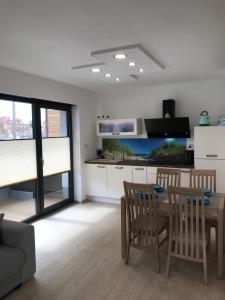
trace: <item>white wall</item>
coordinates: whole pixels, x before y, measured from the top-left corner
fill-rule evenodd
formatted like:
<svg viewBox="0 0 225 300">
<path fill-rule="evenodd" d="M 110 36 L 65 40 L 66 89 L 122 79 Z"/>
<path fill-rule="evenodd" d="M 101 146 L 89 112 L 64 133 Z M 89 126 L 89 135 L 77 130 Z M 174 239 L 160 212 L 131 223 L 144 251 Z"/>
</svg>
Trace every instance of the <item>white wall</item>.
<svg viewBox="0 0 225 300">
<path fill-rule="evenodd" d="M 96 147 L 96 138 L 95 129 L 97 105 L 97 97 L 95 93 L 76 87 L 44 78 L 22 72 L 0 67 L 0 92 L 22 96 L 67 103 L 76 105 L 73 110 L 73 125 L 74 147 L 74 160 L 75 182 L 75 199 L 82 202 L 86 197 L 84 163 L 84 161 L 95 157 Z"/>
<path fill-rule="evenodd" d="M 206 110 L 209 112 L 211 122 L 214 123 L 218 115 L 225 114 L 225 79 L 221 80 L 211 80 L 163 85 L 139 87 L 126 86 L 125 88 L 119 88 L 111 92 L 103 92 L 98 94 L 98 115 L 106 114 L 113 118 L 135 117 L 146 118 L 156 118 L 162 116 L 162 99 L 176 99 L 176 117 L 190 117 L 191 128 L 193 133 L 193 126 L 197 125 L 201 111 Z M 144 132 L 144 137 L 146 136 Z"/>
</svg>

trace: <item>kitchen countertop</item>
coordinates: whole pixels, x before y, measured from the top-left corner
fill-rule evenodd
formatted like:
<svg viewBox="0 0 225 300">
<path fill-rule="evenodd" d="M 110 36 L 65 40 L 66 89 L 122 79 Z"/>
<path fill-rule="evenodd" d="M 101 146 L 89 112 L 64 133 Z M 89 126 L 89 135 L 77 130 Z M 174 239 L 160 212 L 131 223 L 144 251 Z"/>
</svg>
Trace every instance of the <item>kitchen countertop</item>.
<svg viewBox="0 0 225 300">
<path fill-rule="evenodd" d="M 84 162 L 87 164 L 96 164 L 115 165 L 123 165 L 138 166 L 155 167 L 159 167 L 178 168 L 185 168 L 190 169 L 194 168 L 194 165 L 180 164 L 173 165 L 163 164 L 158 164 L 145 161 L 141 160 L 120 160 L 122 161 L 115 160 L 115 162 L 112 160 L 107 161 L 103 159 L 104 160 L 98 159 L 100 160 L 97 159 L 93 160 L 89 160 Z"/>
</svg>

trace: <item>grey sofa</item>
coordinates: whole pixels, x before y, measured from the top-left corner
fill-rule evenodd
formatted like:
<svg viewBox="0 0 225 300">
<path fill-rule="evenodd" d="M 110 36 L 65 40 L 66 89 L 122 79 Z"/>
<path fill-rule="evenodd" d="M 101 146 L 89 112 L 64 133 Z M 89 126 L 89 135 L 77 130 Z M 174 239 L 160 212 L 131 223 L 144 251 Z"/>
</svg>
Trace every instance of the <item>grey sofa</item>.
<svg viewBox="0 0 225 300">
<path fill-rule="evenodd" d="M 34 227 L 31 225 L 7 220 L 3 220 L 1 229 L 0 230 L 1 235 L 0 240 L 0 298 L 2 297 L 10 291 L 24 283 L 33 277 L 36 270 L 35 249 Z"/>
</svg>

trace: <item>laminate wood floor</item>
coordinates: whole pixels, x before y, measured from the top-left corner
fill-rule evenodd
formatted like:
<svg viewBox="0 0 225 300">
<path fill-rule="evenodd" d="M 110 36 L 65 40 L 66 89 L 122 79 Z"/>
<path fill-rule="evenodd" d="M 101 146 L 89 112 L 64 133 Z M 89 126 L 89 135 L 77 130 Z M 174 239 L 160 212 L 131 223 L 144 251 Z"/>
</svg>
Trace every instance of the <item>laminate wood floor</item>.
<svg viewBox="0 0 225 300">
<path fill-rule="evenodd" d="M 175 261 L 171 263 L 171 277 L 164 276 L 167 245 L 161 250 L 161 274 L 156 273 L 156 262 L 153 255 L 132 249 L 130 263 L 127 267 L 121 258 L 120 247 L 120 205 L 108 205 L 88 202 L 84 204 L 74 205 L 34 223 L 36 234 L 37 270 L 35 278 L 7 296 L 6 300 L 104 300 L 174 300 L 225 300 L 225 280 L 216 280 L 216 270 L 215 261 L 208 264 L 209 281 L 208 286 L 203 285 L 202 266 L 194 263 Z"/>
<path fill-rule="evenodd" d="M 29 218 L 30 217 L 35 215 L 36 213 L 35 203 L 35 199 L 28 199 L 30 200 L 22 199 L 9 199 L 2 201 L 1 199 L 0 204 L 0 212 L 2 212 L 5 214 L 5 218 L 11 220 L 15 221 L 19 221 L 19 222 Z M 44 204 L 45 208 L 60 202 L 64 199 L 64 195 L 61 191 L 57 191 L 57 192 L 45 195 L 44 202 Z"/>
</svg>

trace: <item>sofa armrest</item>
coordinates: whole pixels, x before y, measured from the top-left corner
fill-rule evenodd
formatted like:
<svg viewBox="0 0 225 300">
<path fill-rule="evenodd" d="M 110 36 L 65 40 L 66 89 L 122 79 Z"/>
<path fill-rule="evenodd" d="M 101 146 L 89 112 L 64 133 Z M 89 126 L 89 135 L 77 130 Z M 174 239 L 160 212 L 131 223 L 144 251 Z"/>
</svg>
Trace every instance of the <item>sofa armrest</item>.
<svg viewBox="0 0 225 300">
<path fill-rule="evenodd" d="M 15 247 L 20 248 L 24 252 L 25 262 L 22 274 L 23 278 L 23 282 L 25 282 L 33 277 L 36 270 L 35 242 L 34 229 L 33 225 L 7 220 L 3 220 L 1 230 L 1 241 L 3 245 Z"/>
</svg>

